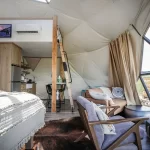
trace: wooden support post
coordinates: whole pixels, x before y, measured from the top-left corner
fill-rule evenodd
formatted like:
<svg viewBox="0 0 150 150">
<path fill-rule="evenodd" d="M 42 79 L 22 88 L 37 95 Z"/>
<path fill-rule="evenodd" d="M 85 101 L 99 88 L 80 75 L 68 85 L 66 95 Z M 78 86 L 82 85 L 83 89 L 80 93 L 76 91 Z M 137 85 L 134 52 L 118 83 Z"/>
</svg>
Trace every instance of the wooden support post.
<svg viewBox="0 0 150 150">
<path fill-rule="evenodd" d="M 51 112 L 56 112 L 56 96 L 57 84 L 56 86 L 57 78 L 57 16 L 54 16 L 53 19 L 53 34 L 52 49 L 52 102 L 51 107 L 52 105 L 51 109 Z"/>
</svg>

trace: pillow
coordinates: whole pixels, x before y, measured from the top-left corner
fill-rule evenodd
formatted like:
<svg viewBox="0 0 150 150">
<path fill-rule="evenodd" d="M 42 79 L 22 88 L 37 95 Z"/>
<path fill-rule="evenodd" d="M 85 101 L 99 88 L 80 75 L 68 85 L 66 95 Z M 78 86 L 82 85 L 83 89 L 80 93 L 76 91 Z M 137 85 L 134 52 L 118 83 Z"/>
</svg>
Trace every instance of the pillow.
<svg viewBox="0 0 150 150">
<path fill-rule="evenodd" d="M 105 87 L 99 87 L 102 91 L 103 93 L 107 94 L 110 98 L 114 98 L 110 89 L 111 88 Z"/>
<path fill-rule="evenodd" d="M 104 113 L 100 107 L 99 107 L 94 103 L 93 102 L 93 106 L 94 108 L 96 113 L 99 120 L 109 120 L 109 117 Z M 99 126 L 103 126 L 102 127 L 104 134 L 116 134 L 114 125 L 110 124 L 103 124 Z"/>
<path fill-rule="evenodd" d="M 125 99 L 124 94 L 123 88 L 119 87 L 112 87 L 112 96 L 113 94 L 114 98 L 118 98 Z"/>
<path fill-rule="evenodd" d="M 89 90 L 89 93 L 92 98 L 102 100 L 112 100 L 107 94 L 94 91 L 95 90 Z"/>
<path fill-rule="evenodd" d="M 8 94 L 8 92 L 0 90 L 0 96 L 7 96 Z"/>
</svg>

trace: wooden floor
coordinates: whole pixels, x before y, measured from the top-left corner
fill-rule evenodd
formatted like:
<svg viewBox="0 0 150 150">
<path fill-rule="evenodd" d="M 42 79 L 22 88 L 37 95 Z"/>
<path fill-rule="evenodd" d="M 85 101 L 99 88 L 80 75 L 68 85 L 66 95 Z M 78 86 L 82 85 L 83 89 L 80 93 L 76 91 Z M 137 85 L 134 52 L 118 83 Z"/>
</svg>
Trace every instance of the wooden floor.
<svg viewBox="0 0 150 150">
<path fill-rule="evenodd" d="M 74 101 L 74 108 L 75 106 L 74 112 L 71 111 L 70 102 L 69 100 L 65 100 L 65 104 L 61 104 L 61 111 L 60 112 L 52 113 L 50 109 L 51 108 L 47 108 L 47 111 L 45 117 L 45 121 L 53 120 L 57 120 L 62 119 L 69 118 L 77 116 L 79 116 L 79 113 L 78 112 L 76 103 Z"/>
<path fill-rule="evenodd" d="M 75 105 L 75 111 L 72 113 L 71 111 L 70 104 L 69 100 L 66 100 L 65 104 L 62 104 L 61 109 L 61 111 L 56 113 L 51 113 L 49 108 L 48 110 L 47 108 L 47 112 L 45 116 L 45 120 L 46 122 L 50 120 L 54 120 L 65 119 L 72 117 L 79 116 L 79 115 L 76 103 L 74 103 Z M 150 150 L 150 138 L 147 137 L 146 132 L 145 133 L 144 139 L 140 142 L 142 142 L 142 150 Z M 145 124 L 142 124 L 141 126 L 145 131 Z"/>
</svg>

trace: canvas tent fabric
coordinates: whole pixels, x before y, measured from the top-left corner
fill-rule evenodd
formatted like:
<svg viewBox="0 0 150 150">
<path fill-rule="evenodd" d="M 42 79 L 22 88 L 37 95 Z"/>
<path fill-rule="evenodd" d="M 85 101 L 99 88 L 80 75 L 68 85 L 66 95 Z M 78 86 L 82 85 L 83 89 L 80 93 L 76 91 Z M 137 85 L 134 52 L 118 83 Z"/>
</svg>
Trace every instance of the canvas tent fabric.
<svg viewBox="0 0 150 150">
<path fill-rule="evenodd" d="M 0 2 L 0 18 L 41 18 L 50 18 L 57 14 L 58 18 L 59 26 L 63 37 L 64 43 L 64 50 L 68 52 L 69 61 L 72 67 L 73 85 L 72 84 L 73 94 L 74 99 L 80 94 L 81 90 L 89 87 L 100 86 L 109 86 L 109 78 L 108 74 L 109 66 L 109 50 L 108 45 L 111 41 L 115 39 L 127 29 L 131 32 L 131 34 L 134 38 L 134 42 L 137 53 L 137 63 L 139 67 L 138 70 L 140 71 L 142 39 L 134 30 L 130 25 L 132 23 L 136 26 L 140 33 L 143 34 L 148 26 L 150 18 L 150 0 L 53 0 L 48 4 L 44 4 L 36 2 L 32 0 L 4 0 Z"/>
</svg>

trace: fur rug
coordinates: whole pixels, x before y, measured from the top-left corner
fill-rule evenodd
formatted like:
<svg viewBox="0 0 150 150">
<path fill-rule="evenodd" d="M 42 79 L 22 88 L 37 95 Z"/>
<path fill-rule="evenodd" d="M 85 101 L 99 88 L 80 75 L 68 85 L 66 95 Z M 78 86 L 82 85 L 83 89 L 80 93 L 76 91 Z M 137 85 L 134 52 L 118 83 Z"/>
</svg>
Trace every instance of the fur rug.
<svg viewBox="0 0 150 150">
<path fill-rule="evenodd" d="M 82 123 L 80 119 L 80 117 L 73 117 L 75 118 L 64 119 L 53 121 L 46 122 L 46 125 L 35 134 L 34 139 L 35 143 L 40 143 L 42 146 L 44 150 L 95 150 L 95 149 L 92 143 L 89 139 L 85 137 L 82 141 L 76 143 L 74 142 L 82 133 L 84 128 Z"/>
</svg>

